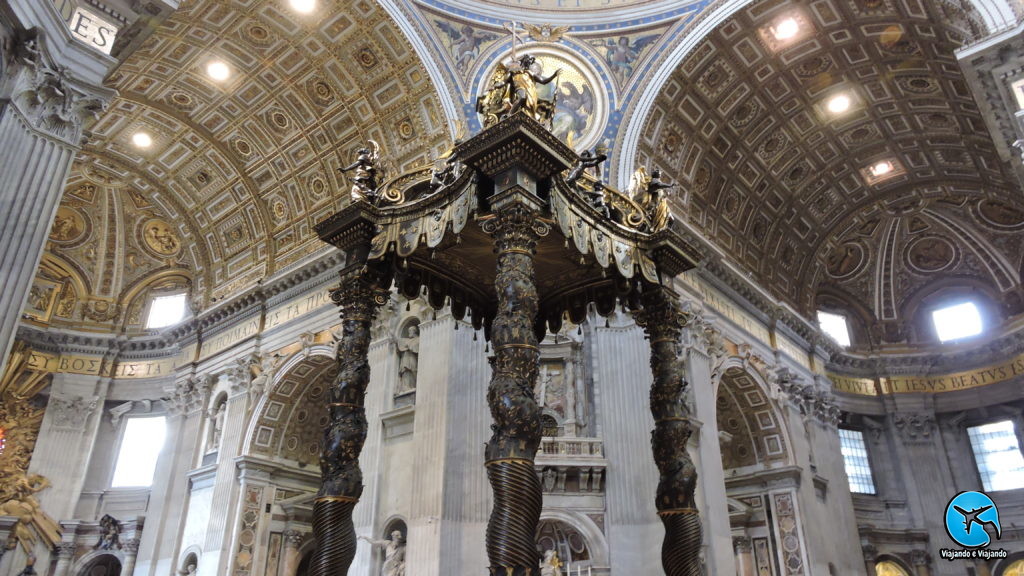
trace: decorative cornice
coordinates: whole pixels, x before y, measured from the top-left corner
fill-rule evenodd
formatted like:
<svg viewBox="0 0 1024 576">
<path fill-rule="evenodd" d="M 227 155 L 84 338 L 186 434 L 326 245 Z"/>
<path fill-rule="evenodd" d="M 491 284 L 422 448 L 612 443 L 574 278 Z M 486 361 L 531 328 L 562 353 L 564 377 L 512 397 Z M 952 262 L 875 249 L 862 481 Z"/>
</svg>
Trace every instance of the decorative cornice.
<svg viewBox="0 0 1024 576">
<path fill-rule="evenodd" d="M 832 356 L 829 363 L 829 371 L 844 375 L 871 378 L 904 375 L 924 376 L 945 374 L 973 369 L 1004 360 L 1024 353 L 1024 325 L 1012 327 L 1011 331 L 970 347 L 952 350 L 909 351 L 905 349 L 875 352 L 867 355 L 852 353 L 844 353 Z"/>
<path fill-rule="evenodd" d="M 17 340 L 26 342 L 34 349 L 56 353 L 74 353 L 104 356 L 109 355 L 120 357 L 129 353 L 136 359 L 166 358 L 174 353 L 184 344 L 194 340 L 201 334 L 213 332 L 225 326 L 306 291 L 311 281 L 318 286 L 337 279 L 335 271 L 344 261 L 344 254 L 335 251 L 297 268 L 202 313 L 197 317 L 167 332 L 134 336 L 94 334 L 75 332 L 61 332 L 50 328 L 42 329 L 24 324 L 18 325 Z M 147 352 L 160 353 L 151 355 Z"/>
</svg>

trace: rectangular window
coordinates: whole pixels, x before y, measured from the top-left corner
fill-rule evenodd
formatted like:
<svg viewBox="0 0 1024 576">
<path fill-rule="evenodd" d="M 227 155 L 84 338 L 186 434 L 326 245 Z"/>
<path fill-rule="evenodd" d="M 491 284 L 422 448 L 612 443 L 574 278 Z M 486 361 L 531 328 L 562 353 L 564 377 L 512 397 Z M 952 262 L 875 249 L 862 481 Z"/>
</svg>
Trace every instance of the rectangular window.
<svg viewBox="0 0 1024 576">
<path fill-rule="evenodd" d="M 968 434 L 985 491 L 994 491 L 1024 488 L 1024 461 L 1012 421 L 1008 420 L 967 428 Z"/>
<path fill-rule="evenodd" d="M 851 342 L 848 324 L 844 316 L 818 310 L 817 315 L 820 327 L 826 334 L 836 340 L 839 345 L 843 347 L 849 347 Z"/>
<path fill-rule="evenodd" d="M 843 457 L 851 491 L 854 493 L 875 494 L 876 492 L 863 435 L 861 431 L 839 428 L 841 451 Z"/>
<path fill-rule="evenodd" d="M 163 328 L 177 324 L 184 318 L 187 310 L 186 297 L 185 293 L 180 294 L 157 297 L 153 299 L 151 305 L 147 321 L 146 328 L 151 329 Z"/>
<path fill-rule="evenodd" d="M 166 417 L 129 418 L 127 419 L 111 485 L 115 488 L 122 487 L 148 487 L 152 485 L 156 464 L 164 443 L 166 432 Z"/>
</svg>

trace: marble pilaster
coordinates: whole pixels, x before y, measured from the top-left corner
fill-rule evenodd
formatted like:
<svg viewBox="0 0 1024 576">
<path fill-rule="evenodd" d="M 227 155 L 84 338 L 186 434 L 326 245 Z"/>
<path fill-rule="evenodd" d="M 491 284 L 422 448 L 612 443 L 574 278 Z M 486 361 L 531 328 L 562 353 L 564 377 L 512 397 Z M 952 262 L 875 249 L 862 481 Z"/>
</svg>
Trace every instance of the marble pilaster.
<svg viewBox="0 0 1024 576">
<path fill-rule="evenodd" d="M 737 572 L 736 557 L 732 554 L 730 543 L 733 539 L 731 532 L 723 466 L 717 421 L 717 408 L 715 387 L 712 382 L 712 358 L 709 354 L 706 341 L 702 335 L 704 328 L 699 321 L 684 329 L 684 342 L 685 363 L 685 378 L 690 384 L 695 419 L 702 423 L 697 433 L 696 454 L 699 471 L 698 482 L 701 516 L 704 529 L 704 540 L 709 574 L 732 574 Z M 702 334 L 685 334 L 694 330 Z"/>
<path fill-rule="evenodd" d="M 365 398 L 365 406 L 367 418 L 369 424 L 364 448 L 360 455 L 360 469 L 363 470 L 364 488 L 363 495 L 353 514 L 353 520 L 357 533 L 371 537 L 379 537 L 380 528 L 377 524 L 380 496 L 382 431 L 383 427 L 380 423 L 380 415 L 390 407 L 389 398 L 392 388 L 389 384 L 397 380 L 397 350 L 395 341 L 390 338 L 383 338 L 371 344 L 368 354 L 370 368 L 370 381 Z M 369 570 L 373 560 L 372 547 L 360 541 L 351 571 L 358 573 Z"/>
<path fill-rule="evenodd" d="M 224 421 L 212 494 L 211 507 L 213 511 L 235 510 L 238 497 L 237 469 L 234 456 L 240 454 L 249 414 L 249 375 L 236 373 L 231 375 L 231 392 L 225 405 Z M 197 570 L 202 573 L 220 573 L 224 571 L 229 562 L 231 533 L 230 526 L 233 516 L 229 514 L 214 513 L 209 516 L 206 533 L 206 539 Z"/>
<path fill-rule="evenodd" d="M 140 541 L 138 538 L 133 538 L 127 540 L 122 543 L 122 551 L 124 555 L 122 565 L 121 576 L 132 576 L 135 568 Z"/>
<path fill-rule="evenodd" d="M 166 439 L 158 461 L 151 490 L 145 530 L 140 540 L 135 570 L 139 576 L 151 576 L 169 574 L 174 570 L 174 557 L 185 520 L 188 499 L 189 481 L 185 473 L 194 462 L 201 443 L 200 435 L 203 419 L 202 402 L 196 398 L 194 387 L 190 392 L 182 389 L 183 394 L 177 394 L 169 401 L 164 401 L 168 411 Z"/>
<path fill-rule="evenodd" d="M 106 383 L 100 385 L 98 395 L 94 380 L 86 383 L 86 378 L 74 375 L 56 374 L 54 378 L 44 417 L 29 469 L 30 473 L 42 475 L 50 480 L 51 486 L 38 495 L 42 507 L 55 521 L 72 518 L 82 486 L 98 429 L 102 419 L 98 410 L 106 389 Z"/>
<path fill-rule="evenodd" d="M 412 488 L 407 557 L 409 565 L 420 567 L 422 576 L 440 576 L 441 528 L 444 501 L 446 426 L 449 417 L 447 404 L 451 379 L 452 346 L 454 319 L 448 314 L 420 325 L 420 350 L 417 385 L 417 400 L 414 427 L 414 454 L 413 469 L 419 471 L 417 480 Z M 478 384 L 485 388 L 485 380 Z"/>
<path fill-rule="evenodd" d="M 62 39 L 50 37 L 40 26 L 42 22 L 19 21 L 19 2 L 14 2 L 13 22 L 0 14 L 0 76 L 0 142 L 4 143 L 0 156 L 0 277 L 5 278 L 5 289 L 0 292 L 0 371 L 5 365 L 63 190 L 74 156 L 80 148 L 85 125 L 104 109 L 113 92 L 99 86 L 102 74 L 83 81 L 80 69 L 68 60 L 70 51 L 58 51 L 59 59 L 49 53 L 49 45 L 59 49 Z M 25 12 L 24 18 L 36 17 Z"/>
<path fill-rule="evenodd" d="M 57 545 L 56 549 L 57 555 L 57 561 L 53 576 L 69 576 L 77 547 L 74 541 L 63 541 Z"/>
</svg>

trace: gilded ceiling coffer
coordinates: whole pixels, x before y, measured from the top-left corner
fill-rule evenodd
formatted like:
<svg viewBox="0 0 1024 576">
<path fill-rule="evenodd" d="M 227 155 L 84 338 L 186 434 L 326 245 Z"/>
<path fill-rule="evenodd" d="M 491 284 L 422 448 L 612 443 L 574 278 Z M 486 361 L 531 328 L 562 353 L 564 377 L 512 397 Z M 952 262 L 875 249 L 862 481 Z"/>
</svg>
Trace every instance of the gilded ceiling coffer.
<svg viewBox="0 0 1024 576">
<path fill-rule="evenodd" d="M 314 530 L 319 550 L 314 575 L 347 573 L 356 546 L 351 514 L 362 488 L 357 460 L 367 430 L 361 400 L 370 376 L 367 357 L 370 323 L 379 304 L 385 302 L 392 284 L 407 298 L 425 297 L 435 310 L 448 306 L 456 320 L 467 320 L 493 344 L 494 359 L 487 399 L 494 424 L 483 457 L 495 499 L 485 538 L 492 576 L 538 576 L 540 559 L 535 540 L 542 504 L 542 489 L 533 464 L 541 437 L 541 412 L 532 393 L 540 370 L 538 343 L 548 330 L 558 331 L 565 319 L 581 324 L 591 309 L 606 317 L 620 307 L 638 314 L 652 342 L 652 410 L 658 423 L 654 438 L 655 455 L 663 477 L 656 502 L 667 528 L 663 559 L 668 576 L 696 575 L 699 566 L 700 526 L 693 503 L 695 475 L 684 445 L 689 433 L 680 366 L 673 361 L 682 321 L 675 295 L 661 285 L 696 264 L 701 254 L 674 229 L 663 198 L 666 185 L 639 167 L 628 192 L 618 190 L 600 180 L 601 153 L 579 155 L 554 136 L 530 107 L 503 106 L 483 131 L 454 147 L 436 166 L 424 166 L 399 174 L 387 174 L 380 164 L 362 167 L 375 175 L 375 181 L 360 180 L 349 205 L 316 225 L 318 237 L 346 252 L 346 267 L 334 299 L 342 306 L 345 345 L 340 347 L 341 371 L 332 393 L 331 416 L 321 463 L 324 484 L 315 508 Z M 501 85 L 489 95 L 497 99 L 518 97 Z"/>
</svg>

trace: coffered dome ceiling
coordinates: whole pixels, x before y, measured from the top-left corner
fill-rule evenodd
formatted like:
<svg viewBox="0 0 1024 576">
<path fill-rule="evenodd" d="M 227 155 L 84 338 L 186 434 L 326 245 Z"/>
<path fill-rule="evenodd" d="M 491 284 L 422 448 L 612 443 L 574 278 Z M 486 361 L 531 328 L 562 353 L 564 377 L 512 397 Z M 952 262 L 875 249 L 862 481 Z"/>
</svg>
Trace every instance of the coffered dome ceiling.
<svg viewBox="0 0 1024 576">
<path fill-rule="evenodd" d="M 588 85 L 608 100 L 608 111 L 600 141 L 637 152 L 637 163 L 660 168 L 686 192 L 677 196 L 676 214 L 720 249 L 724 259 L 806 315 L 822 300 L 859 313 L 866 329 L 880 325 L 900 340 L 906 307 L 939 279 L 959 279 L 983 290 L 1013 313 L 1019 308 L 1024 212 L 1018 186 L 999 158 L 952 52 L 979 29 L 967 15 L 938 1 L 758 2 L 733 14 L 693 48 L 664 83 L 641 128 L 639 148 L 621 141 L 635 105 L 675 46 L 685 44 L 706 15 L 724 10 L 721 2 L 591 1 L 568 7 L 545 1 L 525 10 L 506 0 L 327 1 L 309 16 L 293 12 L 286 0 L 198 0 L 187 2 L 107 79 L 120 94 L 92 129 L 89 142 L 76 161 L 36 292 L 51 294 L 49 320 L 88 326 L 98 322 L 128 327 L 137 321 L 138 296 L 153 283 L 188 283 L 198 311 L 325 251 L 312 226 L 346 201 L 348 185 L 339 171 L 367 139 L 378 141 L 397 170 L 426 162 L 448 149 L 453 129 L 448 120 L 459 108 L 471 123 L 476 81 L 511 45 L 501 17 L 514 13 L 531 23 L 524 38 L 536 50 L 578 60 L 594 71 Z M 827 112 L 827 99 L 841 93 L 850 97 L 850 110 L 837 116 Z M 771 31 L 789 17 L 799 26 L 794 38 L 782 42 Z M 215 82 L 206 67 L 218 59 L 228 65 L 228 79 Z M 153 138 L 148 149 L 132 144 L 139 131 Z M 872 177 L 870 167 L 889 161 L 890 173 Z M 78 226 L 84 236 L 61 241 Z"/>
<path fill-rule="evenodd" d="M 285 1 L 198 0 L 184 5 L 107 79 L 120 94 L 92 130 L 90 141 L 73 167 L 71 191 L 84 183 L 103 190 L 116 189 L 136 198 L 170 225 L 169 233 L 181 242 L 182 262 L 194 275 L 194 303 L 200 307 L 238 292 L 326 247 L 317 240 L 312 225 L 337 209 L 348 188 L 338 169 L 348 163 L 357 147 L 371 138 L 382 145 L 397 170 L 425 162 L 448 147 L 451 138 L 434 88 L 407 39 L 376 1 L 325 3 L 314 16 L 289 12 Z M 222 83 L 212 80 L 206 68 L 214 59 L 226 62 L 231 76 Z M 132 144 L 137 132 L 151 134 L 153 144 L 146 149 Z M 107 221 L 83 214 L 83 225 L 102 228 Z M 102 276 L 101 266 L 83 262 L 88 277 Z M 80 201 L 68 194 L 62 210 Z M 52 242 L 52 251 L 66 253 L 64 246 Z M 99 238 L 120 237 L 99 229 Z M 124 260 L 118 264 L 134 268 L 142 265 Z M 125 203 L 125 210 L 135 210 L 138 204 Z"/>
<path fill-rule="evenodd" d="M 1002 165 L 953 53 L 973 31 L 964 15 L 938 2 L 891 2 L 887 0 L 859 0 L 855 2 L 761 2 L 732 16 L 689 53 L 667 82 L 645 124 L 638 161 L 661 168 L 690 195 L 686 203 L 677 196 L 677 213 L 716 245 L 728 261 L 805 314 L 812 315 L 820 292 L 859 316 L 877 340 L 905 340 L 906 308 L 939 280 L 962 279 L 965 286 L 982 287 L 1010 313 L 1019 312 L 1024 220 L 1024 204 L 1009 167 Z M 773 29 L 790 19 L 799 26 L 793 38 L 780 42 Z M 849 109 L 841 114 L 829 111 L 828 102 L 838 94 L 849 97 Z"/>
</svg>

